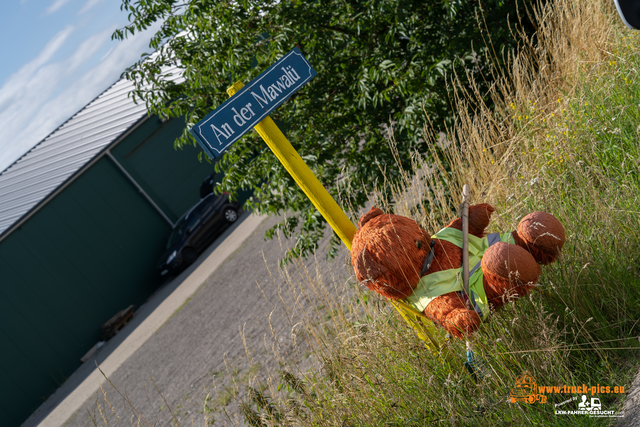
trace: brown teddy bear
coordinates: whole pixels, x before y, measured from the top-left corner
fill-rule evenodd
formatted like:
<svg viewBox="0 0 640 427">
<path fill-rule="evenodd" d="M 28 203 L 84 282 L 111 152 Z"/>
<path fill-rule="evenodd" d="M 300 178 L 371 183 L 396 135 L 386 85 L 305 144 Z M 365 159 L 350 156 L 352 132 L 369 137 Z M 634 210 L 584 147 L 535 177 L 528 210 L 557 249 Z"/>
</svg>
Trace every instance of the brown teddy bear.
<svg viewBox="0 0 640 427">
<path fill-rule="evenodd" d="M 524 217 L 512 233 L 484 235 L 494 208 L 488 204 L 469 206 L 469 297 L 463 292 L 461 267 L 462 253 L 462 220 L 458 218 L 432 237 L 412 219 L 397 215 L 385 214 L 378 208 L 374 207 L 360 218 L 359 226 L 352 243 L 351 259 L 358 280 L 373 291 L 393 300 L 402 300 L 458 338 L 475 331 L 491 310 L 496 310 L 507 302 L 528 294 L 542 273 L 539 264 L 546 265 L 556 260 L 565 241 L 564 227 L 553 215 L 542 212 L 534 212 Z"/>
</svg>

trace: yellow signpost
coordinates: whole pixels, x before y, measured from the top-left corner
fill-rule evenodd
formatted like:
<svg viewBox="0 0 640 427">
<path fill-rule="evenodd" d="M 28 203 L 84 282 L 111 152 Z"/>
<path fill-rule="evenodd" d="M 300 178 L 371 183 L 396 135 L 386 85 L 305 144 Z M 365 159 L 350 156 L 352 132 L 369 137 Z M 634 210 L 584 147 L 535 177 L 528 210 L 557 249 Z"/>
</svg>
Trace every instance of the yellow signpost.
<svg viewBox="0 0 640 427">
<path fill-rule="evenodd" d="M 356 230 L 355 226 L 335 201 L 306 164 L 270 117 L 266 116 L 263 120 L 258 123 L 254 128 L 273 152 L 281 163 L 289 173 L 329 224 L 349 250 L 351 250 L 351 243 Z M 226 90 L 231 97 L 244 86 L 243 82 L 237 82 Z"/>
<path fill-rule="evenodd" d="M 351 244 L 356 231 L 356 227 L 319 181 L 315 175 L 302 159 L 270 117 L 268 115 L 254 127 L 278 159 L 340 238 L 347 248 L 351 251 Z M 402 316 L 424 342 L 428 349 L 435 353 L 439 353 L 440 345 L 438 337 L 442 338 L 442 333 L 436 329 L 435 325 L 421 313 L 401 301 L 390 301 Z M 237 82 L 226 90 L 231 97 L 245 86 L 242 82 Z"/>
</svg>

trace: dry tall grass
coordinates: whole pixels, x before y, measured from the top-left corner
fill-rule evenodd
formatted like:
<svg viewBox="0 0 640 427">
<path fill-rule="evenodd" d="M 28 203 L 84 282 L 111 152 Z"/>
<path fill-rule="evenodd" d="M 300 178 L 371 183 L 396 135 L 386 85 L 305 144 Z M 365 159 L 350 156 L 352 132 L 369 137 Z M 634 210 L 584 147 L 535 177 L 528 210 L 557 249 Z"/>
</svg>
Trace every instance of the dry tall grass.
<svg viewBox="0 0 640 427">
<path fill-rule="evenodd" d="M 446 345 L 448 357 L 433 357 L 389 305 L 355 285 L 292 280 L 290 291 L 325 301 L 317 310 L 290 308 L 299 335 L 303 337 L 322 369 L 297 372 L 283 360 L 283 376 L 272 378 L 249 397 L 243 408 L 251 425 L 339 426 L 452 424 L 457 425 L 599 425 L 611 420 L 553 415 L 553 404 L 566 400 L 567 395 L 550 395 L 548 404 L 508 404 L 507 397 L 517 375 L 529 370 L 541 385 L 630 385 L 630 376 L 639 360 L 640 312 L 640 218 L 637 206 L 640 192 L 638 126 L 640 50 L 638 34 L 625 30 L 610 2 L 559 0 L 533 10 L 539 30 L 531 40 L 522 36 L 521 50 L 510 58 L 510 68 L 498 76 L 488 95 L 475 87 L 463 91 L 453 88 L 460 115 L 446 136 L 424 131 L 433 148 L 430 153 L 416 153 L 414 174 L 407 174 L 406 186 L 397 189 L 393 202 L 372 193 L 373 203 L 414 218 L 433 233 L 455 216 L 463 184 L 470 184 L 475 202 L 491 202 L 498 210 L 490 231 L 512 230 L 523 215 L 536 209 L 551 212 L 565 224 L 567 240 L 561 262 L 545 269 L 537 292 L 492 316 L 475 337 L 476 350 L 484 362 L 481 380 L 476 384 L 462 367 L 464 343 L 454 340 Z M 620 408 L 623 395 L 599 395 L 606 409 Z M 493 109 L 484 101 L 491 98 Z"/>
</svg>

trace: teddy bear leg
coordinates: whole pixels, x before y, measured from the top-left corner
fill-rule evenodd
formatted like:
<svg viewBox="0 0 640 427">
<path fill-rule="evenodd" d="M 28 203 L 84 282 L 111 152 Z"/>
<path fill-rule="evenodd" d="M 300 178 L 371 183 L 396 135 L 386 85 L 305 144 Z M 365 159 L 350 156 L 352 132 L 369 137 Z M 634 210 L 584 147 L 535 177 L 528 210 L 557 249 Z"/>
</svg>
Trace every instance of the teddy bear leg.
<svg viewBox="0 0 640 427">
<path fill-rule="evenodd" d="M 546 265 L 556 261 L 565 241 L 565 234 L 563 226 L 553 215 L 543 212 L 534 212 L 525 216 L 519 223 L 516 230 L 512 234 L 516 244 L 527 250 L 535 259 L 539 264 Z"/>
<path fill-rule="evenodd" d="M 424 312 L 426 316 L 436 323 L 441 325 L 447 332 L 458 338 L 462 338 L 478 329 L 481 319 L 475 311 L 467 309 L 463 299 L 456 293 L 449 293 L 436 298 L 426 307 Z"/>
<path fill-rule="evenodd" d="M 536 260 L 528 251 L 517 245 L 502 242 L 498 242 L 487 249 L 481 261 L 481 266 L 486 284 L 485 289 L 489 303 L 495 310 L 509 301 L 527 295 L 537 281 L 541 273 L 541 269 Z"/>
</svg>

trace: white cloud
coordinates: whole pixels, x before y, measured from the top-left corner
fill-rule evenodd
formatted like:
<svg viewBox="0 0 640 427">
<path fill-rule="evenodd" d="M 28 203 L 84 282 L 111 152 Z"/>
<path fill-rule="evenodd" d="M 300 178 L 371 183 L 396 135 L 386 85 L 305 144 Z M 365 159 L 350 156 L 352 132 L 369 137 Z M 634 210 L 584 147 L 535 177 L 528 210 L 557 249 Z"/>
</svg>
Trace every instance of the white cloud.
<svg viewBox="0 0 640 427">
<path fill-rule="evenodd" d="M 83 14 L 98 4 L 104 0 L 88 0 L 78 12 L 78 16 L 79 15 Z"/>
<path fill-rule="evenodd" d="M 0 129 L 0 164 L 26 151 L 23 142 L 30 141 L 33 146 L 33 138 L 43 138 L 42 130 L 31 127 L 30 122 L 37 112 L 39 106 L 57 89 L 56 85 L 64 74 L 64 66 L 59 63 L 49 63 L 50 60 L 67 39 L 73 30 L 72 26 L 68 27 L 56 35 L 34 59 L 8 78 L 0 89 L 0 121 L 3 125 Z M 17 134 L 24 134 L 20 139 L 16 139 Z"/>
<path fill-rule="evenodd" d="M 74 29 L 73 26 L 68 26 L 55 35 L 33 61 L 29 62 L 18 71 L 15 75 L 22 75 L 30 73 L 35 69 L 46 63 L 65 42 Z"/>
<path fill-rule="evenodd" d="M 60 9 L 63 6 L 71 0 L 56 0 L 46 9 L 46 13 L 49 14 L 53 13 Z"/>
<path fill-rule="evenodd" d="M 0 89 L 0 123 L 4 123 L 0 130 L 0 172 L 59 126 L 117 80 L 124 70 L 138 60 L 148 43 L 149 39 L 160 28 L 158 24 L 149 30 L 117 44 L 97 63 L 91 56 L 109 40 L 113 28 L 107 29 L 93 35 L 80 44 L 69 57 L 53 61 L 49 61 L 73 29 L 66 29 L 55 37 L 36 58 L 12 75 Z M 96 64 L 87 71 L 79 75 L 81 67 L 89 59 Z"/>
<path fill-rule="evenodd" d="M 114 48 L 113 47 L 111 48 L 100 58 L 100 62 L 103 61 L 106 57 L 110 55 Z"/>
<path fill-rule="evenodd" d="M 68 60 L 69 71 L 73 71 L 90 58 L 101 48 L 104 43 L 110 40 L 110 37 L 116 27 L 111 27 L 99 33 L 92 35 L 83 42 L 79 46 Z"/>
</svg>

